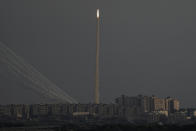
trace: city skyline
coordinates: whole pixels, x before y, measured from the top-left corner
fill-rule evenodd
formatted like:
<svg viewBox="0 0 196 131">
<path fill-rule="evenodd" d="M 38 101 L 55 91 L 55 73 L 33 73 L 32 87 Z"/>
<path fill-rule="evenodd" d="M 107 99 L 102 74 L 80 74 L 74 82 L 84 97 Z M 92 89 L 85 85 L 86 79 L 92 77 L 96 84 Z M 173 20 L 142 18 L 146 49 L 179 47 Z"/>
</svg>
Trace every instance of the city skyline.
<svg viewBox="0 0 196 131">
<path fill-rule="evenodd" d="M 9 48 L 13 49 L 16 53 L 46 76 L 71 96 L 82 103 L 94 102 L 94 87 L 95 59 L 96 23 L 95 12 L 97 8 L 103 9 L 104 15 L 101 31 L 100 68 L 100 97 L 102 102 L 108 103 L 121 94 L 132 96 L 139 94 L 148 95 L 154 94 L 160 97 L 170 96 L 179 99 L 184 107 L 196 107 L 194 91 L 195 91 L 196 62 L 194 58 L 196 55 L 194 50 L 196 40 L 194 37 L 196 29 L 195 26 L 196 11 L 192 6 L 195 1 L 184 2 L 179 0 L 177 4 L 168 0 L 161 2 L 153 2 L 141 1 L 144 3 L 130 1 L 128 2 L 108 1 L 109 2 L 99 1 L 92 2 L 86 1 L 81 2 L 57 1 L 54 2 L 49 0 L 40 2 L 34 1 L 11 1 L 1 0 L 0 5 L 1 10 L 0 15 L 2 20 L 0 23 L 0 41 L 4 42 Z M 33 101 L 40 101 L 37 95 L 18 84 L 12 83 L 1 75 L 0 103 L 18 103 L 22 101 L 25 103 L 33 103 Z"/>
</svg>

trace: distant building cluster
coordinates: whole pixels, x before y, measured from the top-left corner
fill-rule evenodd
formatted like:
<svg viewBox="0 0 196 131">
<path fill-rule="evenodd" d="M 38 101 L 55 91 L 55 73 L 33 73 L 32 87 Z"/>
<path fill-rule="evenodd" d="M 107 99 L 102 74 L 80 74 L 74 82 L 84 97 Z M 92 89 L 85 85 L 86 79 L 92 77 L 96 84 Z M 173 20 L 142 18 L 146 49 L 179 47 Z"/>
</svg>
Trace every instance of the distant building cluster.
<svg viewBox="0 0 196 131">
<path fill-rule="evenodd" d="M 131 122 L 137 121 L 154 122 L 162 121 L 163 122 L 168 122 L 172 123 L 185 121 L 195 119 L 196 115 L 196 110 L 192 109 L 180 109 L 180 103 L 177 99 L 169 97 L 165 98 L 159 98 L 155 96 L 146 96 L 140 95 L 132 97 L 123 95 L 115 99 L 115 103 L 111 104 L 44 104 L 22 105 L 0 105 L 0 120 L 7 120 L 11 119 L 16 120 L 42 120 L 46 119 L 57 120 L 77 120 L 82 119 L 80 120 L 97 119 L 103 119 L 114 118 L 125 119 Z"/>
<path fill-rule="evenodd" d="M 136 108 L 137 111 L 141 113 L 141 112 L 145 112 L 162 111 L 167 111 L 169 113 L 173 113 L 177 111 L 179 111 L 180 107 L 180 103 L 177 99 L 169 97 L 165 98 L 166 99 L 159 98 L 155 96 L 144 96 L 140 95 L 133 97 L 131 97 L 123 95 L 120 97 L 115 99 L 115 102 L 116 104 L 128 107 Z"/>
<path fill-rule="evenodd" d="M 121 106 L 126 108 L 124 109 L 130 108 L 134 111 L 128 110 L 131 112 L 128 114 L 132 113 L 135 115 L 126 115 L 126 118 L 133 121 L 136 120 L 141 120 L 149 122 L 155 122 L 165 120 L 166 122 L 166 120 L 171 122 L 182 121 L 186 120 L 186 115 L 180 111 L 180 103 L 177 99 L 169 97 L 164 98 L 160 98 L 156 96 L 152 95 L 153 96 L 145 96 L 141 95 L 135 96 L 127 96 L 123 95 L 115 99 L 115 103 Z"/>
</svg>

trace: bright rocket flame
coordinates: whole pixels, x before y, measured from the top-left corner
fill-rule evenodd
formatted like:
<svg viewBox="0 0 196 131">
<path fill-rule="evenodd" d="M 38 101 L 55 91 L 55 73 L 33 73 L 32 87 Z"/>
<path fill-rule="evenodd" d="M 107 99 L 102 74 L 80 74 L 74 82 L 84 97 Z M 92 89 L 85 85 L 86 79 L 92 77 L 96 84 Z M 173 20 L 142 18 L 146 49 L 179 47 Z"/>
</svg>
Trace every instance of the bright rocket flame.
<svg viewBox="0 0 196 131">
<path fill-rule="evenodd" d="M 99 18 L 99 9 L 97 9 L 97 18 Z"/>
</svg>

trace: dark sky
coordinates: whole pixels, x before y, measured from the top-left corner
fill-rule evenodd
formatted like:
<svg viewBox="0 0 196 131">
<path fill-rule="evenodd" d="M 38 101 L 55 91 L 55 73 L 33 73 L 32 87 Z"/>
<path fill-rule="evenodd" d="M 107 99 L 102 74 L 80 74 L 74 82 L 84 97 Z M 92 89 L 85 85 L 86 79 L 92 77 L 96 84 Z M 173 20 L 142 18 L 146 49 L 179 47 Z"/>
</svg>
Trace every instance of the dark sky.
<svg viewBox="0 0 196 131">
<path fill-rule="evenodd" d="M 96 8 L 100 8 L 102 17 L 101 24 L 101 57 L 100 62 L 101 78 L 101 102 L 113 102 L 113 99 L 123 94 L 134 96 L 138 94 L 150 95 L 154 94 L 160 97 L 172 96 L 178 98 L 181 102 L 183 106 L 196 107 L 195 99 L 196 85 L 196 17 L 196 0 L 112 0 L 0 0 L 0 41 L 5 42 L 8 47 L 12 49 L 20 56 L 35 67 L 42 73 L 73 97 L 81 102 L 93 102 L 94 88 L 95 59 L 96 33 Z M 10 80 L 1 77 L 0 84 L 0 103 L 31 103 L 40 101 L 33 93 L 26 88 L 15 85 L 10 86 Z"/>
</svg>

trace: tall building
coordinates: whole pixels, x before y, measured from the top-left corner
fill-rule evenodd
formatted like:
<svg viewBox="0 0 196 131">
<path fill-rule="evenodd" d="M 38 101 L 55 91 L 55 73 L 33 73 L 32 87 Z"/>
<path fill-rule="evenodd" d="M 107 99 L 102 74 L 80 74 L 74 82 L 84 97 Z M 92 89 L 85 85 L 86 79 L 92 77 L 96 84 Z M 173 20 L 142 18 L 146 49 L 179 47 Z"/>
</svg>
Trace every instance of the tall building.
<svg viewBox="0 0 196 131">
<path fill-rule="evenodd" d="M 149 112 L 150 110 L 150 97 L 141 95 L 136 96 L 132 97 L 127 96 L 123 95 L 122 96 L 115 99 L 115 103 L 119 105 L 130 107 L 132 107 L 137 108 L 135 109 L 139 112 Z"/>
<path fill-rule="evenodd" d="M 150 97 L 148 96 L 142 96 L 141 101 L 141 108 L 143 112 L 149 112 L 150 110 Z"/>
<path fill-rule="evenodd" d="M 15 118 L 20 119 L 29 119 L 29 112 L 30 110 L 28 105 L 20 104 L 18 105 L 12 105 L 11 110 L 12 108 L 12 114 Z"/>
<path fill-rule="evenodd" d="M 31 105 L 31 116 L 37 116 L 48 115 L 49 113 L 49 105 L 47 104 L 34 104 L 36 105 Z"/>
<path fill-rule="evenodd" d="M 165 99 L 159 98 L 155 96 L 151 96 L 153 97 L 150 97 L 150 104 L 151 108 L 150 106 L 150 111 L 159 111 L 166 110 L 165 105 Z"/>
<path fill-rule="evenodd" d="M 0 106 L 0 116 L 11 116 L 12 114 L 12 108 L 11 107 L 13 106 L 9 105 L 3 105 L 5 106 L 1 105 Z"/>
<path fill-rule="evenodd" d="M 177 111 L 179 111 L 180 105 L 180 104 L 179 100 L 175 99 L 176 98 L 167 97 L 165 100 L 166 111 L 167 109 L 169 113 L 173 113 Z"/>
</svg>

